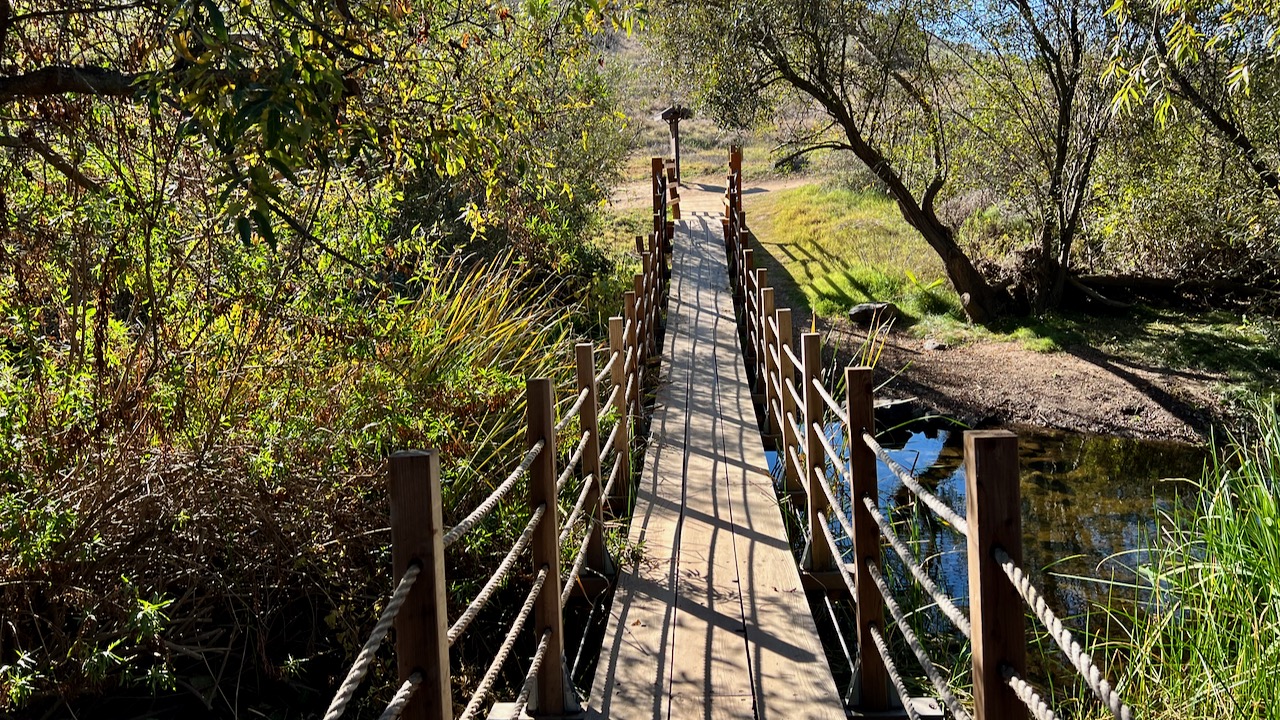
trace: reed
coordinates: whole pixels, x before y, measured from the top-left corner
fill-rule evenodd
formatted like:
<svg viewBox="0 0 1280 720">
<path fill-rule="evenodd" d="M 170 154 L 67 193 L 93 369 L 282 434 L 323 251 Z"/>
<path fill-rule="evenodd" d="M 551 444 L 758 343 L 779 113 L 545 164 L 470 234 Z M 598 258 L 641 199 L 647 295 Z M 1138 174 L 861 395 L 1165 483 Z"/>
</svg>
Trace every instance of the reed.
<svg viewBox="0 0 1280 720">
<path fill-rule="evenodd" d="M 1280 421 L 1274 399 L 1256 405 L 1250 427 L 1218 447 L 1193 500 L 1166 515 L 1147 562 L 1139 568 L 1139 580 L 1149 600 L 1119 617 L 1112 611 L 1123 637 L 1110 643 L 1127 662 L 1120 689 L 1146 717 L 1191 720 L 1214 718 L 1280 718 Z"/>
</svg>

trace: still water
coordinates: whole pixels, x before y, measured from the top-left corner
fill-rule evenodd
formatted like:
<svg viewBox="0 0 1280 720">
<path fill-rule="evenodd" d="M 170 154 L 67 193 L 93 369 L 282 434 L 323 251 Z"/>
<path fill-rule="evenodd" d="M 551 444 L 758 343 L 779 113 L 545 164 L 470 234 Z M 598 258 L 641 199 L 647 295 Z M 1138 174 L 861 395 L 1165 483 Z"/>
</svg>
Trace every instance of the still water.
<svg viewBox="0 0 1280 720">
<path fill-rule="evenodd" d="M 1014 427 L 1020 446 L 1024 567 L 1057 611 L 1099 631 L 1104 618 L 1096 608 L 1132 602 L 1133 569 L 1144 562 L 1149 537 L 1158 530 L 1158 513 L 1169 510 L 1178 498 L 1195 491 L 1188 479 L 1199 480 L 1208 454 L 1204 449 L 1186 445 L 1056 432 L 1038 428 Z M 883 513 L 895 522 L 897 532 L 925 562 L 932 578 L 963 607 L 968 605 L 967 565 L 964 538 L 945 527 L 907 491 L 887 467 L 878 463 L 879 504 Z M 893 458 L 962 516 L 966 507 L 961 431 L 937 429 L 900 434 L 895 444 L 881 439 Z M 905 574 L 891 548 L 884 548 L 885 568 L 898 579 L 896 591 L 911 592 Z M 833 433 L 833 443 L 845 458 L 842 433 Z M 926 624 L 943 633 L 941 616 Z M 838 493 L 848 517 L 848 492 Z M 833 536 L 841 537 L 839 526 L 833 524 Z"/>
</svg>

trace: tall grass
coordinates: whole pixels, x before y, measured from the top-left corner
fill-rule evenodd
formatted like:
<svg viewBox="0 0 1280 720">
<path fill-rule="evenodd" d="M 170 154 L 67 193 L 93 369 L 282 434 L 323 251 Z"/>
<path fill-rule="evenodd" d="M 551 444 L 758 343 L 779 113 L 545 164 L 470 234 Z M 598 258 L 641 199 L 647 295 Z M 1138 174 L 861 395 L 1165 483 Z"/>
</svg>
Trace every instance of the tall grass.
<svg viewBox="0 0 1280 720">
<path fill-rule="evenodd" d="M 1147 564 L 1139 570 L 1152 589 L 1150 602 L 1122 620 L 1129 634 L 1115 645 L 1127 663 L 1121 684 L 1122 693 L 1149 718 L 1192 720 L 1215 718 L 1280 718 L 1280 420 L 1274 400 L 1257 406 L 1250 429 L 1232 438 L 1206 473 L 1195 504 L 1168 515 Z"/>
<path fill-rule="evenodd" d="M 283 307 L 243 303 L 180 334 L 190 345 L 147 375 L 128 369 L 129 353 L 110 349 L 135 387 L 117 406 L 56 345 L 42 348 L 37 373 L 10 357 L 0 367 L 0 715 L 99 693 L 140 694 L 235 716 L 256 698 L 272 697 L 305 707 L 321 702 L 335 674 L 359 646 L 387 589 L 387 505 L 381 466 L 387 453 L 403 447 L 438 447 L 444 457 L 446 522 L 454 523 L 507 472 L 518 453 L 524 378 L 537 374 L 568 380 L 564 316 L 530 272 L 502 258 L 476 267 L 443 262 L 407 279 L 394 291 L 348 290 L 336 281 L 330 293 L 299 294 Z M 462 593 L 472 577 L 486 577 L 493 558 L 516 534 L 510 521 L 528 511 L 518 500 L 494 516 L 451 557 L 451 579 Z"/>
</svg>

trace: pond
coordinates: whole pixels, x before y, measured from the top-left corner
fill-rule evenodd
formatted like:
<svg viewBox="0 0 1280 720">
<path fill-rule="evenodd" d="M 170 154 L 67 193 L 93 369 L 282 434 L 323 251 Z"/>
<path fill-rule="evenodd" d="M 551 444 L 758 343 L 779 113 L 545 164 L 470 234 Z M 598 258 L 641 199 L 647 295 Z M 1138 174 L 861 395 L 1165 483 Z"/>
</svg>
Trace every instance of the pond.
<svg viewBox="0 0 1280 720">
<path fill-rule="evenodd" d="M 1105 632 L 1105 616 L 1096 609 L 1133 602 L 1134 568 L 1145 561 L 1149 537 L 1157 530 L 1159 513 L 1170 510 L 1178 498 L 1196 490 L 1191 481 L 1198 481 L 1208 456 L 1207 449 L 1180 444 L 1066 433 L 1031 427 L 1012 427 L 1019 437 L 1024 548 L 1024 566 L 1057 612 L 1075 627 Z M 926 563 L 931 576 L 961 607 L 967 606 L 968 586 L 965 541 L 918 504 L 889 469 L 878 462 L 881 511 L 897 523 L 896 531 Z M 962 431 L 936 428 L 905 432 L 881 440 L 891 456 L 962 516 L 965 508 L 965 471 L 963 466 Z M 891 549 L 884 548 L 887 573 L 896 578 L 895 592 L 911 592 L 905 573 Z M 932 611 L 924 629 L 946 634 L 940 614 Z M 831 438 L 838 451 L 847 458 L 842 437 Z M 849 508 L 847 491 L 837 493 L 847 515 Z M 833 536 L 843 536 L 838 526 L 833 524 Z"/>
</svg>

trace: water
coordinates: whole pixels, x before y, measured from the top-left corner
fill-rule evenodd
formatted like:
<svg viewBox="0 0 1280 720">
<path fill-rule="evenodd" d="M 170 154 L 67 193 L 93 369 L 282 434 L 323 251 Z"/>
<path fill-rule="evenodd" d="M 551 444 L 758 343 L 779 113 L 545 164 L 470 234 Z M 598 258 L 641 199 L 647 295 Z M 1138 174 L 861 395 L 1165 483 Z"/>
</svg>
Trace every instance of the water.
<svg viewBox="0 0 1280 720">
<path fill-rule="evenodd" d="M 1179 498 L 1195 490 L 1185 479 L 1199 480 L 1208 453 L 1204 449 L 1186 445 L 1057 432 L 1038 428 L 1015 427 L 1020 447 L 1024 567 L 1060 616 L 1073 618 L 1076 626 L 1103 632 L 1105 616 L 1096 609 L 1134 601 L 1134 592 L 1124 586 L 1135 581 L 1134 569 L 1146 560 L 1147 539 L 1158 530 L 1158 512 L 1168 511 Z M 879 506 L 884 514 L 896 522 L 895 530 L 925 562 L 931 577 L 962 607 L 967 606 L 968 584 L 964 538 L 943 526 L 932 513 L 918 504 L 888 468 L 878 463 Z M 935 430 L 902 433 L 895 444 L 884 443 L 891 456 L 957 512 L 964 515 L 965 489 L 961 431 Z M 910 606 L 911 584 L 891 548 L 884 548 L 885 569 L 895 578 L 895 593 Z M 936 612 L 928 612 L 925 629 L 946 635 L 945 623 Z M 833 446 L 847 458 L 842 439 L 832 426 Z M 837 494 L 848 517 L 848 492 L 842 488 Z M 842 537 L 841 529 L 833 523 L 833 536 Z"/>
</svg>

